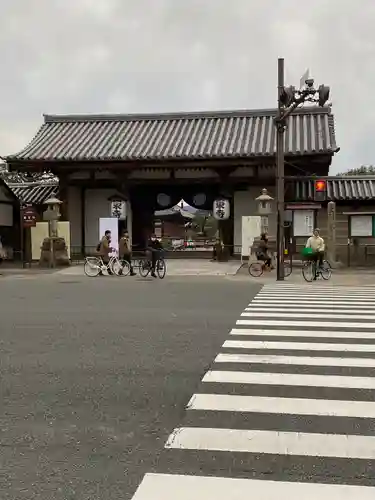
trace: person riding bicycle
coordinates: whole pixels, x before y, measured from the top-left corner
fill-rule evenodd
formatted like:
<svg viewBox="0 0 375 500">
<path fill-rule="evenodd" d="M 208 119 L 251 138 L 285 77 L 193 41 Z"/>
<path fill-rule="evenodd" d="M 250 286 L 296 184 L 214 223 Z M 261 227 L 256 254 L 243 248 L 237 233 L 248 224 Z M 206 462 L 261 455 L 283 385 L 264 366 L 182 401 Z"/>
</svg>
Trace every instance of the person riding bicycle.
<svg viewBox="0 0 375 500">
<path fill-rule="evenodd" d="M 104 264 L 107 266 L 108 274 L 113 274 L 108 265 L 110 260 L 110 255 L 109 255 L 113 250 L 110 245 L 111 243 L 111 232 L 110 230 L 106 230 L 104 235 L 100 241 L 97 248 L 98 252 L 102 259 Z M 100 271 L 99 275 L 103 275 L 102 271 Z"/>
<path fill-rule="evenodd" d="M 306 243 L 306 248 L 311 248 L 313 253 L 312 257 L 319 267 L 323 267 L 323 262 L 325 250 L 325 246 L 324 239 L 320 235 L 320 231 L 317 227 L 313 232 L 313 236 L 309 237 Z"/>
<path fill-rule="evenodd" d="M 155 270 L 157 261 L 160 257 L 160 253 L 163 249 L 162 245 L 161 244 L 157 238 L 155 234 L 152 234 L 147 244 L 146 253 L 147 259 L 150 261 L 151 265 L 151 275 L 152 277 L 156 277 L 156 275 Z"/>
<path fill-rule="evenodd" d="M 260 241 L 258 247 L 257 258 L 264 261 L 264 265 L 268 267 L 269 268 L 271 268 L 272 259 L 269 254 L 269 250 L 268 237 L 267 233 L 262 233 L 260 239 Z"/>
</svg>

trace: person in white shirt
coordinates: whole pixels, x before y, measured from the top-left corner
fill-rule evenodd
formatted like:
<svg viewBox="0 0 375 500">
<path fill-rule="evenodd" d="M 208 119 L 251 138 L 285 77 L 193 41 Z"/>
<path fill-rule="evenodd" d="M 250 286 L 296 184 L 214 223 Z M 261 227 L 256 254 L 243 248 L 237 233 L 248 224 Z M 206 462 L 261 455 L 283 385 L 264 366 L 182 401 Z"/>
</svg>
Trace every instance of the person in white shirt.
<svg viewBox="0 0 375 500">
<path fill-rule="evenodd" d="M 314 231 L 312 236 L 308 238 L 306 245 L 306 248 L 311 248 L 313 252 L 315 260 L 317 261 L 319 266 L 323 266 L 323 262 L 325 249 L 325 245 L 324 240 L 320 235 L 320 231 L 317 227 Z"/>
</svg>

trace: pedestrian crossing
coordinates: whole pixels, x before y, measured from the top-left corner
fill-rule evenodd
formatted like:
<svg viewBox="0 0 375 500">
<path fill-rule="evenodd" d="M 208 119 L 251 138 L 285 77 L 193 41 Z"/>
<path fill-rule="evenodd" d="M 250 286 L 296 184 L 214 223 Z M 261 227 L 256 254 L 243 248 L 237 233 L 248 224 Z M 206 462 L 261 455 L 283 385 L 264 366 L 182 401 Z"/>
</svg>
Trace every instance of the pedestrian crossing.
<svg viewBox="0 0 375 500">
<path fill-rule="evenodd" d="M 276 283 L 264 287 L 242 313 L 187 405 L 185 417 L 171 433 L 166 441 L 158 467 L 143 478 L 132 500 L 238 500 L 251 497 L 260 500 L 272 500 L 286 497 L 290 500 L 326 500 L 368 500 L 375 497 L 375 287 L 336 287 L 317 284 L 300 286 L 287 283 Z"/>
</svg>

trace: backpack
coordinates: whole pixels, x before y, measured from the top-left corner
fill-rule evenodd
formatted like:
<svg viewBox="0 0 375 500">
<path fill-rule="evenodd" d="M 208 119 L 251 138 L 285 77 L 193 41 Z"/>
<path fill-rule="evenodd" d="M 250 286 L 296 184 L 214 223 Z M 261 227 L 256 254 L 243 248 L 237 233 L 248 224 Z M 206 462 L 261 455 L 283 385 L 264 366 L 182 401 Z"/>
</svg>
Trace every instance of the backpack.
<svg viewBox="0 0 375 500">
<path fill-rule="evenodd" d="M 99 242 L 96 248 L 96 251 L 99 252 L 100 251 L 101 243 L 102 242 Z"/>
</svg>

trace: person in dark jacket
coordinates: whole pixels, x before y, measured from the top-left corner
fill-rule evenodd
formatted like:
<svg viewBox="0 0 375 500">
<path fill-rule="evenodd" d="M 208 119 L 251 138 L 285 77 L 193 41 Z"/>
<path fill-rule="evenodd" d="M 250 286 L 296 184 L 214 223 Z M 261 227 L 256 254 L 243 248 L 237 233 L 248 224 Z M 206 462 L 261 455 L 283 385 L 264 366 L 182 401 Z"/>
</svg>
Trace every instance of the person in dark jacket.
<svg viewBox="0 0 375 500">
<path fill-rule="evenodd" d="M 151 264 L 151 276 L 156 277 L 155 269 L 157 260 L 160 258 L 160 252 L 161 252 L 163 248 L 161 244 L 157 238 L 155 234 L 152 234 L 147 244 L 146 255 Z"/>
<path fill-rule="evenodd" d="M 271 268 L 271 264 L 272 260 L 269 253 L 268 235 L 266 233 L 262 233 L 260 238 L 260 242 L 258 248 L 258 257 L 259 259 L 264 261 L 265 265 L 266 266 L 270 268 Z"/>
</svg>

